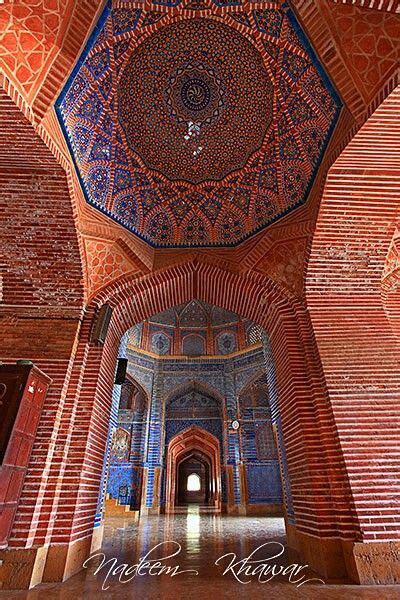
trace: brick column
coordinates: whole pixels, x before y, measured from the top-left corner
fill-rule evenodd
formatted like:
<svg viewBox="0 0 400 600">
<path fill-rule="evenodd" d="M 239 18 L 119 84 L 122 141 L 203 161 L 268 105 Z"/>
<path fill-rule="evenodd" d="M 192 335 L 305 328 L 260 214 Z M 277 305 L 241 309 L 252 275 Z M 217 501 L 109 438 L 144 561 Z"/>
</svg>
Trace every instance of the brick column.
<svg viewBox="0 0 400 600">
<path fill-rule="evenodd" d="M 62 414 L 66 404 L 66 393 L 75 376 L 73 365 L 78 352 L 78 340 L 81 335 L 84 303 L 83 277 L 79 241 L 76 230 L 66 175 L 48 148 L 35 132 L 31 125 L 8 96 L 0 89 L 0 185 L 1 189 L 0 210 L 2 237 L 1 275 L 2 279 L 0 318 L 1 339 L 0 359 L 5 362 L 14 362 L 18 359 L 31 359 L 52 381 L 42 411 L 23 486 L 7 549 L 0 551 L 1 562 L 0 575 L 5 587 L 28 587 L 40 581 L 47 550 L 44 546 L 56 517 L 51 511 L 53 501 L 58 492 L 57 481 L 52 478 L 52 465 L 57 464 L 59 452 L 58 436 L 62 427 Z"/>
<path fill-rule="evenodd" d="M 272 420 L 275 427 L 281 477 L 284 499 L 286 530 L 289 546 L 296 546 L 295 521 L 292 493 L 289 477 L 287 460 L 282 429 L 282 422 L 279 412 L 278 393 L 275 369 L 271 347 L 267 336 L 264 332 L 262 339 L 264 360 L 267 378 L 269 400 L 271 411 Z"/>
<path fill-rule="evenodd" d="M 94 524 L 94 528 L 91 551 L 93 551 L 101 546 L 103 534 L 104 504 L 106 495 L 110 461 L 110 453 L 113 434 L 118 426 L 118 413 L 121 395 L 121 385 L 114 384 L 112 390 L 112 398 L 111 411 L 108 430 L 106 447 L 103 464 L 99 494 Z M 125 333 L 121 340 L 118 352 L 118 357 L 122 358 L 126 357 L 126 352 L 129 334 Z"/>
<path fill-rule="evenodd" d="M 325 187 L 308 269 L 306 285 L 308 306 L 326 378 L 330 399 L 352 493 L 359 528 L 357 536 L 345 543 L 345 552 L 348 569 L 353 579 L 362 583 L 400 582 L 399 554 L 400 550 L 400 475 L 398 457 L 400 442 L 400 348 L 382 299 L 381 281 L 391 238 L 399 218 L 400 176 L 400 90 L 396 89 L 381 105 L 361 129 L 330 170 Z"/>
</svg>

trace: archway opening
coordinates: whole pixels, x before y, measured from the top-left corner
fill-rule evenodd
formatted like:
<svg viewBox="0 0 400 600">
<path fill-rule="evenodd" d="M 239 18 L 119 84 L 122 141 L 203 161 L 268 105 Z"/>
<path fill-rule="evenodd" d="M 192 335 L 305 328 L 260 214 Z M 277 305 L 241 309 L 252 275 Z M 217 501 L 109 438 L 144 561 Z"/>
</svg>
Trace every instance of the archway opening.
<svg viewBox="0 0 400 600">
<path fill-rule="evenodd" d="M 223 513 L 249 515 L 283 515 L 283 501 L 291 496 L 284 493 L 281 462 L 271 404 L 273 382 L 267 378 L 266 334 L 263 329 L 248 319 L 216 306 L 194 300 L 155 315 L 129 329 L 122 339 L 118 355 L 127 358 L 127 372 L 124 384 L 114 386 L 113 431 L 111 435 L 107 490 L 108 499 L 145 514 L 172 512 L 177 508 L 194 504 L 210 507 Z M 188 489 L 187 482 L 190 475 L 194 482 L 199 477 L 199 489 Z M 202 339 L 202 350 L 197 342 Z"/>
<path fill-rule="evenodd" d="M 194 356 L 176 354 L 181 346 L 183 329 L 194 327 L 190 322 L 179 322 L 175 337 L 162 330 L 164 325 L 174 329 L 175 322 L 160 322 L 159 316 L 170 318 L 182 315 L 176 308 L 189 305 L 205 305 L 205 300 L 190 300 L 194 290 L 210 301 L 218 301 L 226 308 L 243 314 L 242 325 L 247 320 L 255 337 L 258 330 L 261 338 L 257 343 L 261 361 L 261 370 L 267 377 L 268 401 L 271 409 L 272 433 L 278 446 L 278 460 L 274 462 L 278 470 L 279 504 L 275 494 L 249 502 L 248 489 L 267 488 L 271 463 L 247 468 L 254 457 L 254 435 L 242 435 L 242 439 L 253 444 L 253 455 L 240 449 L 240 432 L 245 433 L 244 423 L 238 411 L 238 396 L 232 371 L 228 368 L 226 389 L 222 395 L 227 410 L 223 419 L 225 431 L 222 448 L 225 453 L 221 468 L 221 511 L 239 515 L 251 510 L 255 514 L 269 506 L 272 515 L 284 508 L 287 545 L 298 550 L 300 540 L 303 545 L 300 550 L 316 571 L 322 572 L 329 567 L 320 552 L 305 552 L 309 537 L 318 536 L 323 544 L 341 551 L 341 542 L 336 533 L 347 524 L 335 520 L 337 511 L 332 499 L 337 493 L 348 506 L 347 489 L 335 487 L 336 459 L 327 451 L 326 440 L 331 440 L 332 448 L 339 449 L 314 339 L 309 329 L 309 317 L 297 304 L 284 297 L 274 285 L 262 286 L 256 279 L 246 295 L 236 293 L 245 278 L 198 262 L 190 263 L 187 272 L 173 269 L 164 273 L 162 281 L 145 280 L 139 291 L 132 281 L 118 289 L 113 297 L 116 307 L 113 318 L 113 337 L 101 357 L 103 368 L 108 369 L 110 356 L 117 357 L 117 336 L 128 326 L 127 338 L 137 340 L 125 344 L 128 354 L 136 355 L 131 368 L 152 393 L 144 484 L 142 496 L 141 514 L 160 514 L 168 509 L 165 452 L 167 443 L 178 431 L 171 429 L 168 439 L 165 418 L 165 408 L 168 397 L 176 386 L 172 372 L 181 378 L 180 386 L 196 383 L 199 375 L 198 361 L 205 361 L 210 366 L 216 355 Z M 257 349 L 250 346 L 229 353 L 225 348 L 235 336 L 219 335 L 217 347 L 224 348 L 223 361 Z M 206 385 L 219 395 L 214 381 L 219 368 L 215 368 Z M 161 310 L 156 321 L 147 316 L 154 308 Z M 239 372 L 236 381 L 240 389 L 245 384 Z M 149 346 L 153 333 L 157 335 L 157 346 Z M 184 303 L 171 308 L 171 297 Z M 135 317 L 146 318 L 132 327 Z M 206 341 L 212 331 L 207 322 Z M 180 432 L 185 425 L 184 419 L 180 419 Z M 221 275 L 225 282 L 222 290 L 220 284 Z M 143 340 L 147 340 L 148 347 L 142 348 Z M 171 288 L 179 282 L 182 288 Z M 249 472 L 253 483 L 249 485 Z"/>
<path fill-rule="evenodd" d="M 221 507 L 221 450 L 219 440 L 212 434 L 197 426 L 192 426 L 174 437 L 168 445 L 166 476 L 166 512 L 173 512 L 176 507 L 196 504 L 210 507 L 220 511 Z"/>
<path fill-rule="evenodd" d="M 195 456 L 191 456 L 180 461 L 177 470 L 177 496 L 174 502 L 179 505 L 194 504 L 204 505 L 208 504 L 209 496 L 210 469 L 208 461 L 204 460 Z"/>
<path fill-rule="evenodd" d="M 186 480 L 186 485 L 185 490 L 188 492 L 199 492 L 202 488 L 203 483 L 201 475 L 195 472 L 191 472 L 190 475 L 184 477 L 184 480 Z M 193 471 L 193 468 L 197 470 L 197 467 L 200 467 L 200 472 L 202 465 L 200 464 L 189 465 L 189 471 Z"/>
</svg>

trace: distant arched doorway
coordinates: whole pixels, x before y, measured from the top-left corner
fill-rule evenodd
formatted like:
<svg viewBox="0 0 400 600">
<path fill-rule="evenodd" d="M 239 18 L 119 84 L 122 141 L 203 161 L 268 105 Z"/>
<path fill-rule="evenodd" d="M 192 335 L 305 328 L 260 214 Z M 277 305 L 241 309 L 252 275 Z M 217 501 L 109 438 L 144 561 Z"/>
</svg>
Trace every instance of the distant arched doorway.
<svg viewBox="0 0 400 600">
<path fill-rule="evenodd" d="M 193 503 L 205 504 L 221 511 L 221 478 L 220 447 L 219 440 L 209 432 L 197 426 L 192 426 L 174 437 L 170 442 L 168 447 L 167 464 L 166 512 L 173 512 L 175 506 Z M 189 478 L 194 475 L 199 484 L 195 489 L 190 489 Z"/>
<path fill-rule="evenodd" d="M 196 450 L 190 452 L 179 460 L 176 470 L 177 475 L 177 492 L 175 498 L 175 503 L 180 506 L 190 504 L 208 505 L 210 500 L 211 484 L 210 478 L 211 468 L 211 464 L 207 455 L 200 451 Z"/>
</svg>

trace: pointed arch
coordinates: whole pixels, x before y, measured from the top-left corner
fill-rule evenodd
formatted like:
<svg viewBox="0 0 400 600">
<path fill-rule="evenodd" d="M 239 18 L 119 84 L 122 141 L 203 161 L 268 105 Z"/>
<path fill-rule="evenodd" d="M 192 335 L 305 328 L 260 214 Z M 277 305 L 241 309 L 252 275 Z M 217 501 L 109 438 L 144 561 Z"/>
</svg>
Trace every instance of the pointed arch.
<svg viewBox="0 0 400 600">
<path fill-rule="evenodd" d="M 142 408 L 141 413 L 142 411 L 144 415 L 148 411 L 150 402 L 149 394 L 145 389 L 132 375 L 127 372 L 126 375 L 126 379 L 135 389 L 136 387 L 137 392 L 132 399 L 133 402 L 138 392 L 142 395 L 145 405 L 140 408 Z M 132 406 L 128 409 L 134 410 L 136 406 Z"/>
<path fill-rule="evenodd" d="M 266 379 L 266 372 L 265 367 L 263 367 L 259 369 L 254 373 L 239 387 L 237 392 L 239 396 L 244 394 L 248 392 L 250 388 L 262 378 Z M 267 385 L 266 381 L 265 380 L 265 385 Z"/>
<path fill-rule="evenodd" d="M 197 426 L 191 426 L 174 436 L 169 443 L 168 448 L 167 460 L 166 493 L 166 512 L 172 512 L 176 503 L 177 487 L 177 468 L 180 462 L 184 459 L 193 451 L 198 451 L 205 455 L 209 461 L 210 465 L 210 504 L 219 511 L 221 510 L 221 478 L 220 445 L 219 440 L 211 433 Z"/>
<path fill-rule="evenodd" d="M 200 381 L 194 378 L 188 378 L 188 380 L 174 388 L 168 394 L 165 399 L 165 405 L 167 405 L 173 398 L 195 391 L 206 394 L 211 396 L 220 402 L 222 407 L 224 403 L 224 397 L 215 387 L 208 383 Z"/>
<path fill-rule="evenodd" d="M 209 322 L 210 316 L 205 308 L 201 302 L 197 299 L 192 299 L 194 300 L 189 301 L 180 313 L 179 316 L 179 323 L 182 328 L 194 326 L 192 325 L 195 324 L 201 323 L 205 325 Z M 195 319 L 187 313 L 194 310 L 195 308 Z"/>
<path fill-rule="evenodd" d="M 205 382 L 201 382 L 192 378 L 172 389 L 165 399 L 164 404 L 164 409 L 165 415 L 168 419 L 168 410 L 173 401 L 192 393 L 196 393 L 204 395 L 215 401 L 218 408 L 219 415 L 222 420 L 226 419 L 226 408 L 224 396 L 219 392 L 212 385 Z"/>
</svg>

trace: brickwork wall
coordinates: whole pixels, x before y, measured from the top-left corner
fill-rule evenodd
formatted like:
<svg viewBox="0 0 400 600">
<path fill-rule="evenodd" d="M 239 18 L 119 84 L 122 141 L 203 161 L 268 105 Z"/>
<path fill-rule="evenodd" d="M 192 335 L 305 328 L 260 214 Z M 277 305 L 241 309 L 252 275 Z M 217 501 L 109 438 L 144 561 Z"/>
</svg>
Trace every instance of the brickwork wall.
<svg viewBox="0 0 400 600">
<path fill-rule="evenodd" d="M 82 272 L 79 250 L 65 173 L 33 128 L 4 91 L 0 90 L 0 110 L 2 125 L 0 135 L 0 172 L 2 193 L 0 210 L 3 234 L 2 243 L 3 258 L 1 267 L 2 287 L 2 301 L 13 313 L 12 305 L 28 307 L 31 318 L 42 307 L 50 307 L 45 313 L 50 317 L 59 314 L 73 316 L 82 306 Z M 26 340 L 27 348 L 32 344 L 41 345 L 44 339 L 37 339 L 36 332 Z M 15 337 L 4 340 L 3 352 L 15 346 Z"/>
<path fill-rule="evenodd" d="M 0 359 L 10 363 L 20 358 L 33 360 L 52 380 L 44 406 L 31 458 L 31 462 L 22 493 L 29 501 L 21 504 L 15 523 L 11 543 L 16 543 L 16 535 L 25 540 L 34 537 L 37 524 L 32 524 L 41 510 L 48 516 L 42 494 L 47 486 L 51 463 L 57 456 L 56 435 L 61 425 L 61 415 L 67 387 L 72 373 L 72 364 L 77 347 L 77 339 L 80 329 L 83 301 L 82 273 L 79 246 L 71 206 L 66 175 L 42 140 L 36 135 L 31 125 L 7 95 L 0 90 L 0 119 L 2 124 L 0 134 L 0 217 L 2 228 L 2 252 L 0 270 L 2 303 L 0 309 L 1 339 Z"/>
<path fill-rule="evenodd" d="M 328 387 L 332 407 L 349 478 L 362 541 L 400 539 L 400 516 L 398 505 L 400 482 L 398 462 L 400 405 L 400 347 L 383 301 L 381 281 L 393 234 L 399 221 L 400 171 L 400 89 L 396 89 L 380 106 L 351 142 L 329 172 L 316 229 L 307 276 L 307 301 Z"/>
</svg>

